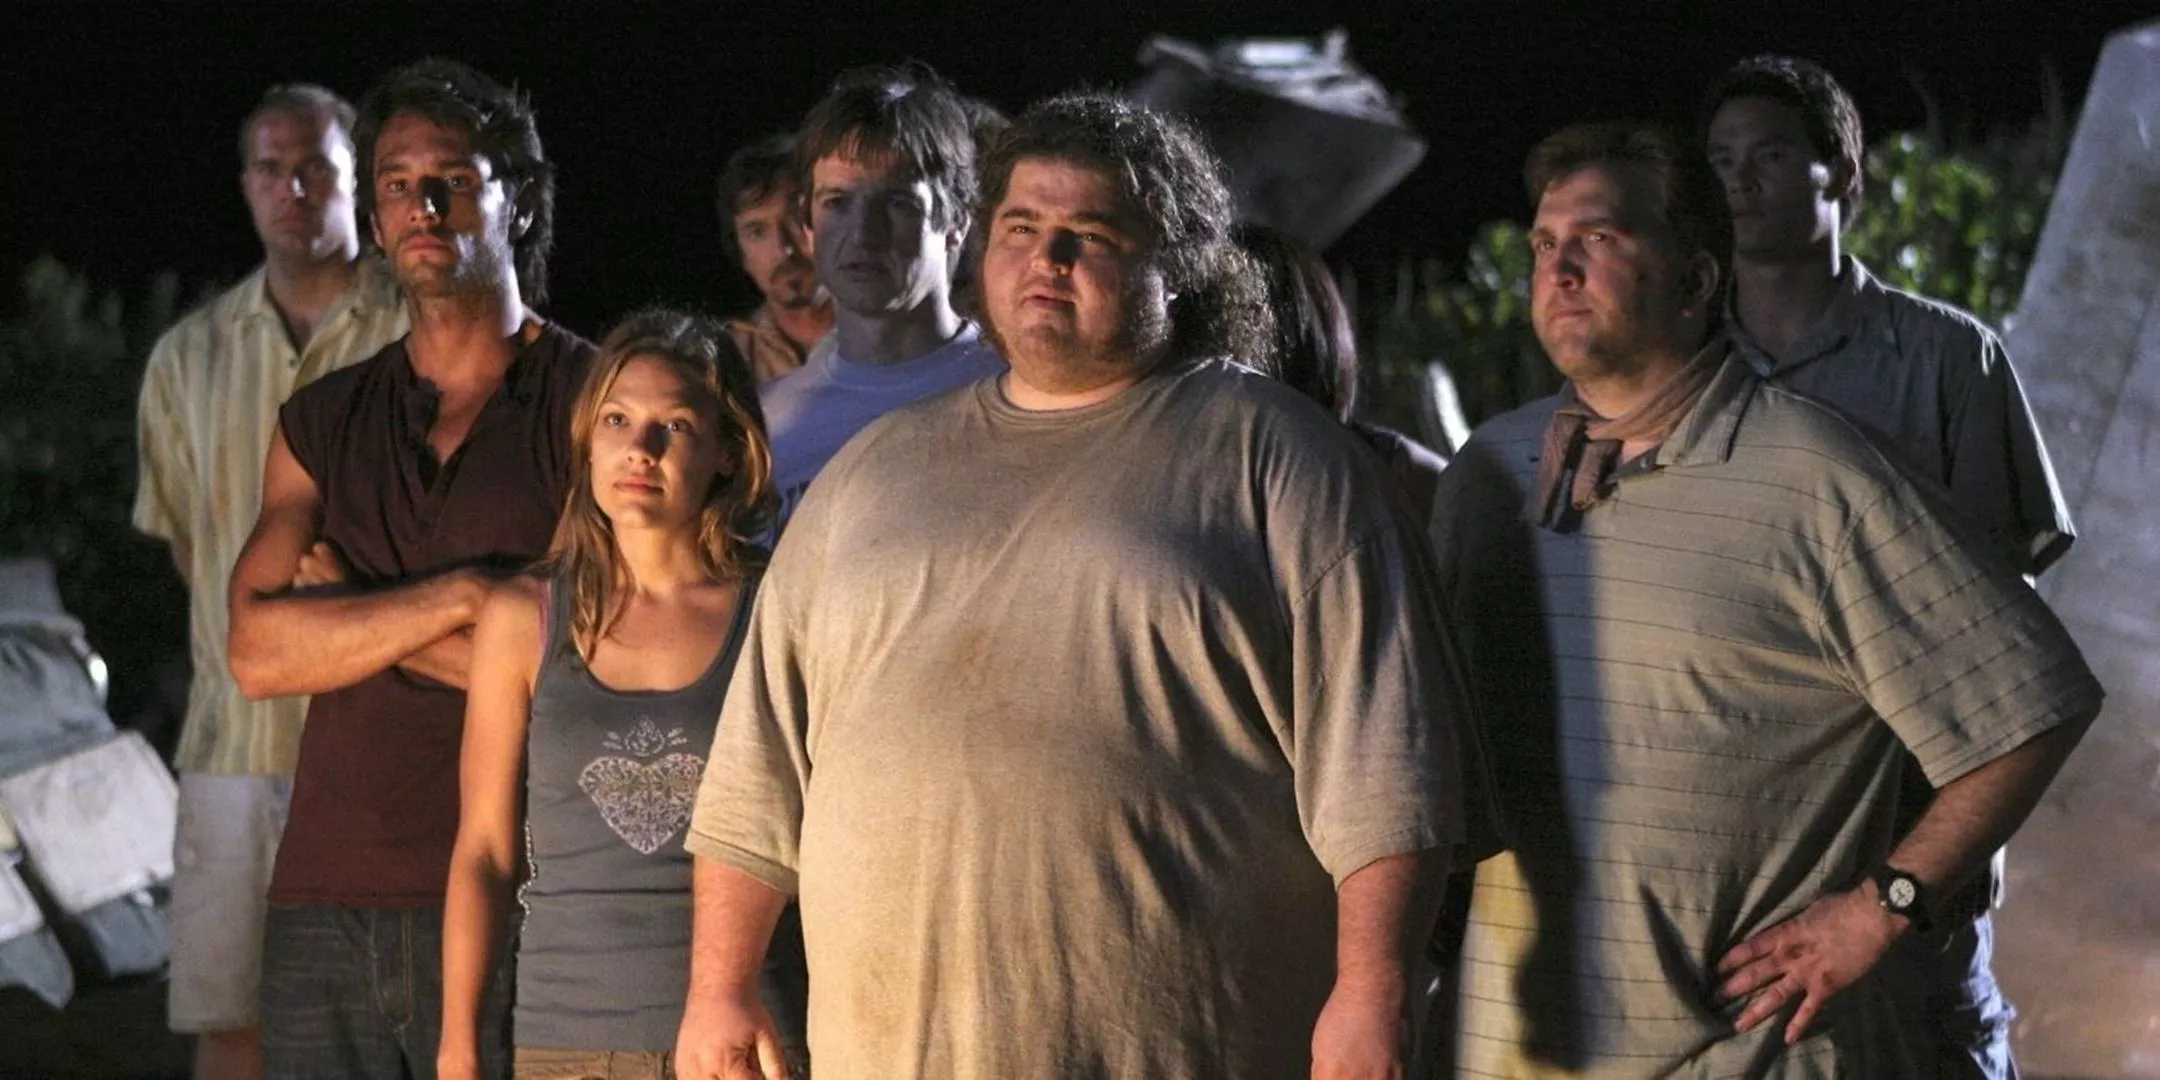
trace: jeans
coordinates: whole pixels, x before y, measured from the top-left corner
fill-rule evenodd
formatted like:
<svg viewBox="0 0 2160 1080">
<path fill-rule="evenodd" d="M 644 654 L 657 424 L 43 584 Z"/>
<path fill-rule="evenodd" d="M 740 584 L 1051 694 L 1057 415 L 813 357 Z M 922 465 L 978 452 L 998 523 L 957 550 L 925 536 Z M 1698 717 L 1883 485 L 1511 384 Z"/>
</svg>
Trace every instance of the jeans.
<svg viewBox="0 0 2160 1080">
<path fill-rule="evenodd" d="M 1992 916 L 1984 913 L 1975 918 L 1957 918 L 1915 941 L 1924 953 L 1918 961 L 1926 981 L 1925 1010 L 1934 1039 L 1932 1050 L 1936 1076 L 1966 1080 L 2018 1080 L 2019 1074 L 2010 1046 L 2010 1027 L 2017 1014 L 2002 993 L 1992 973 L 1993 931 Z"/>
<path fill-rule="evenodd" d="M 442 909 L 359 909 L 316 907 L 271 907 L 264 936 L 261 1012 L 265 1074 L 275 1080 L 434 1080 L 442 1010 Z M 508 962 L 497 969 L 483 998 L 480 1049 L 483 1076 L 507 1076 L 509 1057 Z"/>
</svg>

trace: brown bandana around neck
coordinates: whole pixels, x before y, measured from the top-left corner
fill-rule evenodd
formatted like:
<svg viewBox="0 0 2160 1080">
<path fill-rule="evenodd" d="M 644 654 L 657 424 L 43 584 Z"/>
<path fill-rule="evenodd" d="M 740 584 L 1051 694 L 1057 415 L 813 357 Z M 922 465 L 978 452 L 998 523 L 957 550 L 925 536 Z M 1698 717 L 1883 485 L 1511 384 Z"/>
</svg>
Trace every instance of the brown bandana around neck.
<svg viewBox="0 0 2160 1080">
<path fill-rule="evenodd" d="M 1560 492 L 1563 472 L 1572 464 L 1574 471 L 1569 503 L 1577 513 L 1588 510 L 1604 497 L 1607 480 L 1625 442 L 1647 438 L 1662 443 L 1692 409 L 1722 365 L 1729 343 L 1722 333 L 1716 335 L 1672 378 L 1636 409 L 1618 418 L 1606 419 L 1581 402 L 1570 385 L 1563 393 L 1563 399 L 1545 430 L 1537 477 L 1525 509 L 1527 520 L 1538 528 L 1556 528 L 1556 498 Z"/>
</svg>

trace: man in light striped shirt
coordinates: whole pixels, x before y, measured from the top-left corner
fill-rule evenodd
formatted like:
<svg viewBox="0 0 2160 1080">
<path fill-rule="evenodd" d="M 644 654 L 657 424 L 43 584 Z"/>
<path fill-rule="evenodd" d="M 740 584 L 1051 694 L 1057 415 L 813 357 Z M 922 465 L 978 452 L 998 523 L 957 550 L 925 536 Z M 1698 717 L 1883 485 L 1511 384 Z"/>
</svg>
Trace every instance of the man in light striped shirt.
<svg viewBox="0 0 2160 1080">
<path fill-rule="evenodd" d="M 1533 328 L 1569 384 L 1560 394 L 1488 422 L 1443 475 L 1432 526 L 1495 771 L 1509 852 L 1478 867 L 1464 954 L 1458 1065 L 1460 1076 L 1924 1076 L 1895 941 L 1930 922 L 1936 900 L 1972 876 L 2026 815 L 2099 708 L 2101 692 L 2068 635 L 2016 573 L 1949 506 L 1941 492 L 1838 412 L 1763 381 L 1732 349 L 1719 324 L 1732 226 L 1723 193 L 1700 152 L 1654 128 L 1615 123 L 1561 131 L 1533 150 L 1525 178 L 1535 203 Z M 1939 791 L 1910 833 L 1894 832 L 1901 749 L 1909 749 Z"/>
<path fill-rule="evenodd" d="M 375 353 L 407 330 L 396 282 L 376 259 L 361 259 L 354 207 L 353 108 L 328 90 L 313 85 L 279 85 L 268 90 L 240 127 L 241 187 L 264 251 L 264 263 L 240 283 L 179 321 L 157 343 L 148 362 L 138 415 L 140 482 L 133 515 L 137 528 L 168 542 L 189 592 L 193 685 L 174 765 L 180 774 L 180 804 L 171 913 L 170 1022 L 175 1031 L 197 1033 L 196 1077 L 261 1076 L 257 999 L 265 891 L 286 812 L 306 698 L 248 701 L 235 687 L 225 662 L 227 628 L 226 580 L 257 516 L 265 457 L 279 408 L 297 387 Z"/>
</svg>

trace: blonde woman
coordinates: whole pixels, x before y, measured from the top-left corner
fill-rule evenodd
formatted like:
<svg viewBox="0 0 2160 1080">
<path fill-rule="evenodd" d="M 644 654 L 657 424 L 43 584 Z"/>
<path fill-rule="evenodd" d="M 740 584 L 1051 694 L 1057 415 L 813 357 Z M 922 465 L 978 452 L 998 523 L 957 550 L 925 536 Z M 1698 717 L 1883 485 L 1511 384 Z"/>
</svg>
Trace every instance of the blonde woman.
<svg viewBox="0 0 2160 1080">
<path fill-rule="evenodd" d="M 691 862 L 681 842 L 763 560 L 752 541 L 770 514 L 769 450 L 750 372 L 715 321 L 664 310 L 634 315 L 609 335 L 578 400 L 571 432 L 579 469 L 545 564 L 497 590 L 477 623 L 461 765 L 461 815 L 445 907 L 441 1077 L 476 1076 L 480 998 L 507 942 L 514 894 L 525 910 L 516 941 L 515 1074 L 522 1078 L 665 1076 L 686 993 L 691 931 Z M 774 1001 L 779 1026 L 800 1049 L 800 1002 Z M 786 946 L 775 946 L 777 965 L 801 970 Z"/>
</svg>

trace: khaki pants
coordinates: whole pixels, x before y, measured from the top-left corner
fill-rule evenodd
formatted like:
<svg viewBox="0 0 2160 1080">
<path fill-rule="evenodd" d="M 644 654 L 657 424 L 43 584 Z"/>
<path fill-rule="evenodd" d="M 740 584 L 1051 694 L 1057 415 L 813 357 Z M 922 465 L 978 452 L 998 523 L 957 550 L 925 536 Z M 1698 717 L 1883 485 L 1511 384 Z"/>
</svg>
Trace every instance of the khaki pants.
<svg viewBox="0 0 2160 1080">
<path fill-rule="evenodd" d="M 178 820 L 168 925 L 170 945 L 169 1024 L 181 1033 L 211 1033 L 250 1028 L 257 1024 L 267 890 L 290 800 L 291 779 L 283 776 L 241 776 L 183 773 L 179 778 Z"/>
<path fill-rule="evenodd" d="M 672 1054 L 656 1052 L 594 1051 L 517 1047 L 513 1057 L 513 1075 L 516 1080 L 673 1080 Z"/>
</svg>

